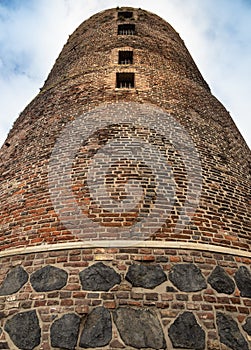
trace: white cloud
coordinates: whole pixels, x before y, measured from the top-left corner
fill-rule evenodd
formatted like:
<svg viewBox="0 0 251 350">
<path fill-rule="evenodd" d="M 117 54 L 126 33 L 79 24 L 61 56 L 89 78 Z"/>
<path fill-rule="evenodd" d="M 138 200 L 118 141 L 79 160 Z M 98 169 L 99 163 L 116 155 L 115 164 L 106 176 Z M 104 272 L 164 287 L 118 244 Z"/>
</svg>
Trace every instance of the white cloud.
<svg viewBox="0 0 251 350">
<path fill-rule="evenodd" d="M 105 1 L 91 0 L 32 0 L 24 2 L 10 0 L 4 3 L 14 6 L 5 7 L 0 5 L 0 135 L 0 144 L 3 142 L 12 123 L 23 109 L 38 92 L 68 37 L 81 22 L 97 12 L 107 8 L 126 5 L 136 7 L 140 7 L 153 12 L 164 18 L 179 32 L 205 79 L 209 84 L 213 93 L 226 106 L 246 140 L 251 146 L 251 120 L 249 116 L 251 107 L 250 93 L 251 89 L 251 43 L 251 6 L 248 1 L 210 0 L 160 0 L 156 1 L 144 0 L 109 0 Z"/>
</svg>

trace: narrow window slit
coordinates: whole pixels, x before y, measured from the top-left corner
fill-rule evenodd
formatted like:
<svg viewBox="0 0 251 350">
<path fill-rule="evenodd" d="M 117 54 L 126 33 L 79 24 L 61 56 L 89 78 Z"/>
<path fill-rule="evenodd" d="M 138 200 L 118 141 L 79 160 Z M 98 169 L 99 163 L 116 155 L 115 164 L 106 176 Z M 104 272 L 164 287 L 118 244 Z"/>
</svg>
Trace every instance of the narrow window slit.
<svg viewBox="0 0 251 350">
<path fill-rule="evenodd" d="M 133 51 L 119 51 L 119 55 L 118 62 L 120 64 L 133 64 Z"/>
<path fill-rule="evenodd" d="M 135 24 L 119 24 L 118 27 L 118 35 L 135 35 Z"/>
<path fill-rule="evenodd" d="M 133 73 L 116 73 L 116 87 L 119 88 L 127 88 L 129 89 L 134 88 L 135 80 L 135 74 Z"/>
<path fill-rule="evenodd" d="M 118 18 L 121 19 L 128 19 L 133 18 L 133 12 L 131 11 L 119 11 L 118 14 Z"/>
</svg>

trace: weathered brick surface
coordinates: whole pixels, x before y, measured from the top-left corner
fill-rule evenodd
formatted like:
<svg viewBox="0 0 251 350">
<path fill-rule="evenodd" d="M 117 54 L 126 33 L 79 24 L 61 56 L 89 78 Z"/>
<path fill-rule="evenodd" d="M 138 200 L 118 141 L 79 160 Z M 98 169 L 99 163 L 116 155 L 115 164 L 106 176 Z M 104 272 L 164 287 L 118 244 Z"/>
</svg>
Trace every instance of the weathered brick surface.
<svg viewBox="0 0 251 350">
<path fill-rule="evenodd" d="M 9 271 L 20 265 L 30 275 L 48 265 L 65 271 L 68 277 L 65 285 L 35 291 L 30 279 L 10 294 L 0 296 L 0 348 L 13 349 L 13 343 L 4 329 L 7 321 L 21 312 L 35 310 L 41 327 L 40 350 L 53 349 L 50 340 L 50 326 L 65 315 L 73 313 L 79 316 L 83 324 L 95 308 L 105 307 L 111 316 L 119 308 L 149 310 L 158 317 L 168 349 L 173 345 L 168 334 L 170 328 L 179 317 L 186 312 L 194 315 L 196 322 L 205 334 L 205 350 L 223 350 L 216 320 L 216 314 L 231 315 L 239 330 L 239 337 L 251 342 L 242 326 L 246 323 L 251 311 L 249 280 L 251 258 L 208 251 L 193 250 L 191 243 L 226 247 L 244 251 L 250 251 L 251 235 L 250 152 L 226 109 L 212 94 L 179 36 L 170 25 L 157 16 L 140 9 L 131 9 L 134 18 L 118 19 L 118 9 L 111 9 L 93 16 L 81 25 L 69 38 L 39 94 L 19 116 L 8 136 L 6 145 L 0 149 L 0 251 L 4 254 L 14 248 L 41 246 L 41 252 L 0 256 L 0 284 L 4 281 Z M 160 152 L 171 168 L 175 187 L 175 197 L 165 223 L 155 232 L 143 237 L 152 241 L 180 241 L 190 243 L 189 249 L 153 248 L 139 248 L 132 246 L 121 248 L 87 248 L 59 249 L 46 252 L 46 245 L 101 239 L 110 240 L 136 238 L 123 233 L 123 229 L 132 227 L 143 218 L 150 216 L 156 201 L 156 184 L 163 174 L 154 175 L 146 164 L 130 159 L 130 152 L 120 145 L 116 148 L 125 154 L 107 173 L 96 171 L 92 175 L 97 178 L 104 176 L 111 198 L 118 203 L 125 199 L 127 182 L 140 182 L 144 196 L 134 208 L 123 212 L 109 211 L 102 208 L 103 200 L 95 201 L 88 187 L 88 169 L 97 153 L 115 139 L 132 138 L 136 137 Z M 112 118 L 112 126 L 100 128 L 81 144 L 72 163 L 71 174 L 71 188 L 74 199 L 85 216 L 104 229 L 103 237 L 90 225 L 79 235 L 82 222 L 71 213 L 72 198 L 64 208 L 64 218 L 70 225 L 66 227 L 57 214 L 49 193 L 49 186 L 56 188 L 57 183 L 48 183 L 49 162 L 55 144 L 65 127 L 85 113 L 93 113 L 93 121 L 99 123 L 96 113 L 98 106 Z M 161 119 L 155 108 L 173 117 L 184 129 L 194 144 L 200 160 L 202 185 L 199 203 L 190 223 L 177 230 L 181 208 L 186 203 L 189 181 L 182 152 L 161 134 Z M 98 262 L 108 266 L 122 277 L 108 290 L 83 290 L 79 273 Z M 125 278 L 132 264 L 147 266 L 158 265 L 167 277 L 157 283 L 134 286 Z M 203 276 L 203 288 L 183 288 L 184 280 L 173 285 L 169 277 L 170 272 L 179 264 L 194 264 Z M 220 291 L 225 290 L 207 281 L 216 266 L 220 266 L 234 283 L 226 295 Z M 116 88 L 116 73 L 135 73 L 135 88 Z M 124 348 L 128 347 L 112 318 L 112 340 L 105 348 Z M 117 26 L 122 23 L 135 23 L 136 35 L 117 35 Z M 133 51 L 133 64 L 118 65 L 118 50 Z M 139 115 L 140 124 L 118 123 L 118 118 L 129 113 Z M 242 279 L 237 283 L 233 276 L 247 267 L 248 284 Z M 153 152 L 146 152 L 144 157 L 161 169 L 161 161 L 155 157 Z M 80 130 L 75 129 L 65 145 L 72 143 Z M 65 166 L 66 150 L 63 146 L 60 160 Z M 156 115 L 156 129 L 150 126 L 149 119 Z M 196 162 L 190 162 L 190 167 L 195 173 L 198 169 Z M 93 122 L 86 118 L 85 129 L 89 129 Z M 149 340 L 148 344 L 156 348 L 160 345 Z M 243 293 L 243 283 L 248 290 Z"/>
<path fill-rule="evenodd" d="M 211 93 L 181 39 L 171 26 L 157 16 L 142 10 L 133 10 L 133 19 L 127 19 L 136 24 L 136 35 L 117 35 L 117 10 L 113 9 L 97 14 L 82 24 L 70 37 L 63 49 L 41 91 L 18 118 L 8 136 L 9 147 L 3 146 L 0 153 L 1 209 L 0 245 L 2 249 L 46 243 L 64 242 L 78 240 L 59 220 L 51 202 L 48 190 L 48 163 L 53 146 L 60 132 L 67 124 L 78 116 L 104 103 L 109 104 L 116 102 L 131 101 L 158 106 L 171 115 L 184 127 L 197 147 L 202 165 L 203 186 L 199 205 L 190 225 L 178 233 L 174 230 L 177 223 L 178 213 L 186 195 L 186 173 L 179 152 L 170 150 L 167 161 L 171 164 L 176 185 L 177 199 L 165 225 L 151 239 L 192 241 L 201 243 L 220 245 L 246 250 L 250 249 L 250 152 L 226 110 Z M 122 130 L 129 136 L 138 135 L 164 151 L 171 146 L 148 128 L 146 118 L 145 130 L 133 129 L 127 126 L 115 126 L 109 129 L 101 130 L 90 138 L 86 144 L 81 147 L 75 160 L 72 172 L 72 189 L 79 204 L 90 218 L 104 226 L 119 228 L 132 225 L 140 216 L 137 210 L 118 216 L 105 213 L 90 199 L 88 188 L 85 184 L 86 176 L 85 170 L 94 154 Z M 135 89 L 115 89 L 116 72 L 135 72 Z M 133 163 L 127 164 L 122 161 L 117 166 L 122 175 L 121 187 L 130 176 L 127 171 L 136 173 L 139 179 L 143 178 L 147 168 L 139 172 Z M 133 50 L 133 65 L 118 65 L 118 50 Z M 141 208 L 141 214 L 149 212 L 149 206 L 154 199 L 150 195 Z M 86 232 L 85 240 L 97 238 L 94 231 Z M 123 192 L 113 191 L 114 200 L 123 198 Z M 107 235 L 106 239 L 116 239 L 117 237 Z M 115 181 L 114 175 L 110 175 L 110 181 Z"/>
</svg>

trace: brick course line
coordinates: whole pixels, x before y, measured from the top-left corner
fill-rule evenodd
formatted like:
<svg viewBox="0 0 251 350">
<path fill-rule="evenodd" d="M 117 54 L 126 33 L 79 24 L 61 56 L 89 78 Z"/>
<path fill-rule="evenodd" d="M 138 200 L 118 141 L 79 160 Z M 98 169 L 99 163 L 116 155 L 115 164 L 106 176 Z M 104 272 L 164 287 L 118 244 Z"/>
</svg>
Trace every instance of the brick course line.
<svg viewBox="0 0 251 350">
<path fill-rule="evenodd" d="M 99 241 L 77 242 L 73 242 L 54 244 L 50 244 L 39 246 L 25 247 L 7 250 L 0 252 L 0 258 L 5 257 L 21 254 L 21 255 L 26 254 L 51 251 L 68 250 L 77 249 L 100 248 L 119 248 L 123 247 L 134 248 L 148 248 L 179 249 L 192 250 L 205 251 L 209 251 L 214 253 L 218 253 L 243 257 L 247 257 L 251 258 L 251 252 L 235 249 L 214 245 L 208 245 L 196 243 L 187 242 L 183 242 L 153 241 L 142 241 L 136 242 L 132 240 L 109 241 L 103 240 Z"/>
</svg>

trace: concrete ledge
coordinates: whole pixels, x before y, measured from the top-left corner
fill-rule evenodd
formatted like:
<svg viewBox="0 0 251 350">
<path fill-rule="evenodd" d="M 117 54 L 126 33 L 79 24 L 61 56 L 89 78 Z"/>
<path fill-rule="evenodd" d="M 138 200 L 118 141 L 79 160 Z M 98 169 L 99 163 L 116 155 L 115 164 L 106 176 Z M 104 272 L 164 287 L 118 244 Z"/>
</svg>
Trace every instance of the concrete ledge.
<svg viewBox="0 0 251 350">
<path fill-rule="evenodd" d="M 121 248 L 125 247 L 130 248 L 143 248 L 141 247 L 150 248 L 177 249 L 190 250 L 205 251 L 223 254 L 232 255 L 243 257 L 251 258 L 251 252 L 217 245 L 209 245 L 205 244 L 188 242 L 166 241 L 153 241 L 145 240 L 147 241 L 125 240 L 116 241 L 112 240 L 99 240 L 95 241 L 86 241 L 51 244 L 42 245 L 27 247 L 23 247 L 12 249 L 5 250 L 0 253 L 0 257 L 6 257 L 21 254 L 40 253 L 50 251 L 69 250 L 74 249 L 97 248 Z"/>
</svg>

